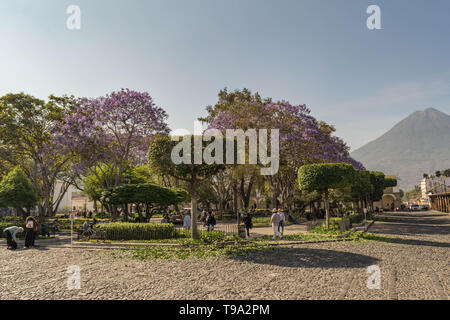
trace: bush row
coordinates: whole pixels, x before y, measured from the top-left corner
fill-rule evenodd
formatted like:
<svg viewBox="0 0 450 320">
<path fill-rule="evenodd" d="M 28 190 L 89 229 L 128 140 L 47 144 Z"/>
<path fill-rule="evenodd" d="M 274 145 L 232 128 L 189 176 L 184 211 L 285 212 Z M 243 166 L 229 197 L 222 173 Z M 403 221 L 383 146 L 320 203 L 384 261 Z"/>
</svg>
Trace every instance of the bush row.
<svg viewBox="0 0 450 320">
<path fill-rule="evenodd" d="M 144 240 L 167 239 L 171 238 L 184 237 L 184 235 L 176 230 L 173 224 L 149 223 L 102 223 L 96 226 L 96 235 L 93 237 L 103 240 Z"/>
</svg>

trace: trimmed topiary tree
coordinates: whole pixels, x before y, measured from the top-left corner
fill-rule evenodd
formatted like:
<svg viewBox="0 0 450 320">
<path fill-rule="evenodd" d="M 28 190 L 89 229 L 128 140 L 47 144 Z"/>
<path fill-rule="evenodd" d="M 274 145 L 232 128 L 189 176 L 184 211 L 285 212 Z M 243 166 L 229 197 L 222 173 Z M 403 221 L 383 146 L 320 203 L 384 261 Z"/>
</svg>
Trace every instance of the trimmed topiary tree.
<svg viewBox="0 0 450 320">
<path fill-rule="evenodd" d="M 148 154 L 148 159 L 150 168 L 160 174 L 170 176 L 188 183 L 191 202 L 191 235 L 194 239 L 198 238 L 197 223 L 197 211 L 198 189 L 201 183 L 212 176 L 225 169 L 225 165 L 215 163 L 207 164 L 202 161 L 197 165 L 191 161 L 202 156 L 209 142 L 203 141 L 202 136 L 187 135 L 183 137 L 183 142 L 191 142 L 186 144 L 186 151 L 183 147 L 182 154 L 188 161 L 176 164 L 171 157 L 175 154 L 179 157 L 180 151 L 175 146 L 183 144 L 171 140 L 171 138 L 166 136 L 157 136 L 153 137 L 150 143 Z M 198 143 L 201 147 L 196 150 L 195 145 Z M 222 139 L 221 148 L 223 148 L 224 144 Z"/>
<path fill-rule="evenodd" d="M 385 177 L 384 182 L 384 188 L 395 187 L 396 187 L 398 183 L 396 178 L 392 177 Z"/>
<path fill-rule="evenodd" d="M 376 201 L 381 201 L 384 191 L 385 186 L 384 185 L 385 181 L 385 177 L 384 173 L 376 171 L 371 171 L 369 172 L 370 176 L 370 180 L 373 187 L 373 189 L 370 195 L 371 205 L 373 210 L 373 202 Z"/>
<path fill-rule="evenodd" d="M 319 164 L 311 164 L 300 167 L 298 171 L 298 181 L 300 190 L 311 191 L 317 191 L 323 193 L 326 210 L 326 227 L 329 228 L 329 221 L 330 217 L 329 212 L 329 189 L 336 189 L 348 187 L 354 182 L 355 176 L 355 171 L 352 165 L 345 163 L 321 163 Z"/>
<path fill-rule="evenodd" d="M 351 192 L 352 198 L 356 201 L 360 203 L 361 208 L 364 208 L 363 203 L 368 201 L 367 199 L 373 191 L 373 187 L 371 183 L 370 177 L 370 173 L 365 170 L 357 170 L 355 176 L 355 180 L 351 187 Z"/>
<path fill-rule="evenodd" d="M 119 206 L 120 205 L 126 206 L 130 204 L 144 205 L 146 214 L 148 218 L 152 208 L 159 206 L 165 206 L 178 204 L 187 200 L 188 199 L 188 195 L 186 191 L 181 189 L 171 189 L 153 184 L 127 184 L 109 189 L 103 192 L 101 201 L 106 204 Z"/>
</svg>

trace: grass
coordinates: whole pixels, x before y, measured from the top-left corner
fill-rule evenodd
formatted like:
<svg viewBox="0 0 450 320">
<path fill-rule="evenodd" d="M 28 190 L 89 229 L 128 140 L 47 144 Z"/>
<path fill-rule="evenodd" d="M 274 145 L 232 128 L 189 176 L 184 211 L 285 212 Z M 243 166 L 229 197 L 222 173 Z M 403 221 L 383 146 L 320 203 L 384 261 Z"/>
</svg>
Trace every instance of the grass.
<svg viewBox="0 0 450 320">
<path fill-rule="evenodd" d="M 166 259 L 186 259 L 191 257 L 200 259 L 212 257 L 235 257 L 244 258 L 249 255 L 269 249 L 271 244 L 287 241 L 308 241 L 331 240 L 337 240 L 333 235 L 305 234 L 299 233 L 298 234 L 286 235 L 280 240 L 273 240 L 271 236 L 267 236 L 259 237 L 249 241 L 244 241 L 236 237 L 219 236 L 217 235 L 212 238 L 205 235 L 196 240 L 188 238 L 182 239 L 174 239 L 169 243 L 178 243 L 180 246 L 159 246 L 137 247 L 132 247 L 132 250 L 126 250 L 122 249 L 122 252 L 127 252 L 133 258 L 141 260 Z M 354 232 L 344 239 L 351 239 L 358 242 L 360 236 L 360 232 Z"/>
<path fill-rule="evenodd" d="M 309 230 L 308 232 L 314 234 L 336 235 L 342 235 L 346 233 L 347 232 L 341 232 L 340 229 L 339 224 L 335 223 L 334 223 L 330 221 L 330 224 L 328 229 L 327 227 L 326 229 L 325 224 L 319 225 Z"/>
<path fill-rule="evenodd" d="M 173 247 L 166 247 L 156 246 L 141 248 L 134 248 L 130 253 L 133 258 L 141 260 L 168 259 L 187 259 L 192 257 L 200 259 L 212 257 L 245 257 L 252 253 L 264 251 L 268 248 L 267 244 L 261 243 L 251 242 L 244 244 L 238 242 L 231 245 L 223 246 L 219 243 L 207 244 L 202 244 L 194 246 L 187 244 L 187 243 L 181 246 Z"/>
<path fill-rule="evenodd" d="M 254 239 L 254 241 L 262 241 L 260 242 L 268 241 L 312 241 L 325 240 L 329 240 L 336 239 L 335 237 L 331 235 L 327 236 L 328 235 L 314 234 L 310 234 L 298 233 L 296 234 L 284 235 L 282 239 L 274 240 L 273 240 L 273 236 L 269 235 L 267 235 Z"/>
<path fill-rule="evenodd" d="M 391 237 L 390 237 L 382 235 L 378 235 L 370 233 L 362 233 L 359 238 L 362 241 L 374 241 L 392 243 L 403 243 L 409 241 L 401 238 Z"/>
</svg>

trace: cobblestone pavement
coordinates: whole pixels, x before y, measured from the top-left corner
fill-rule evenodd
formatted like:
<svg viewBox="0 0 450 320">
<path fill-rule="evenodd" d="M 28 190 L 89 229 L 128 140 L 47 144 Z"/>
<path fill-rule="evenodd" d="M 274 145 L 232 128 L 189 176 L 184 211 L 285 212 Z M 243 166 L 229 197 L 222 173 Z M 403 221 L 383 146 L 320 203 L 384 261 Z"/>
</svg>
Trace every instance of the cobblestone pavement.
<svg viewBox="0 0 450 320">
<path fill-rule="evenodd" d="M 84 249 L 72 249 L 52 246 L 12 252 L 0 246 L 0 299 L 448 299 L 450 290 L 450 216 L 435 212 L 406 214 L 385 214 L 394 220 L 387 222 L 376 222 L 368 232 L 398 237 L 398 241 L 338 242 L 282 246 L 252 255 L 245 260 L 218 258 L 178 260 L 163 260 L 143 261 L 113 257 L 114 250 Z M 79 265 L 81 272 L 81 290 L 69 290 L 66 284 L 69 276 L 66 272 L 69 265 Z M 370 265 L 377 265 L 381 272 L 381 289 L 368 289 L 366 285 L 369 275 L 366 271 Z"/>
</svg>

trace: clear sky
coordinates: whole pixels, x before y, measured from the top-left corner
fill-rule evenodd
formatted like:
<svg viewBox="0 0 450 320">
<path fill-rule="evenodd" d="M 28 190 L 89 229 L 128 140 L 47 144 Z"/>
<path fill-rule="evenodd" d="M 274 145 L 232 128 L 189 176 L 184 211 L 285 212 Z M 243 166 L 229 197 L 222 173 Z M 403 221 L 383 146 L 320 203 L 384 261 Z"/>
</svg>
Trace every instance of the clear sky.
<svg viewBox="0 0 450 320">
<path fill-rule="evenodd" d="M 378 137 L 398 121 L 415 111 L 431 107 L 450 114 L 450 0 L 371 0 L 147 0 L 0 0 L 0 94 L 22 91 L 45 99 L 50 93 L 94 97 L 123 88 L 148 91 L 157 103 L 169 113 L 169 127 L 193 129 L 193 120 L 205 113 L 204 106 L 217 102 L 217 93 L 221 88 L 238 89 L 245 87 L 276 99 L 285 99 L 294 104 L 307 104 L 317 118 L 335 125 L 338 134 L 354 149 Z M 73 3 L 81 8 L 81 30 L 70 30 L 66 27 L 67 7 Z M 367 30 L 367 7 L 372 4 L 380 5 L 382 30 Z"/>
</svg>

